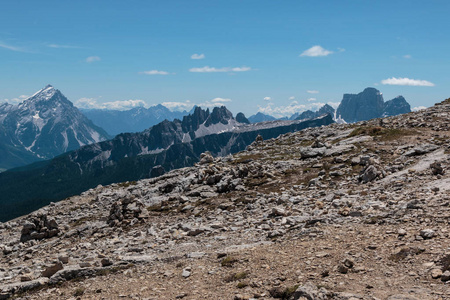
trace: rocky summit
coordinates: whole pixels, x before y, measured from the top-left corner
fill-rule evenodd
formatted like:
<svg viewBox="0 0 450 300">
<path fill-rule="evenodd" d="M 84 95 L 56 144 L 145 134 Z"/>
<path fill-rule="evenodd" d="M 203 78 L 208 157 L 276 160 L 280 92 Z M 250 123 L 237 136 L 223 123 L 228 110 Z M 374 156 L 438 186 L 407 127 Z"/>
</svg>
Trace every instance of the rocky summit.
<svg viewBox="0 0 450 300">
<path fill-rule="evenodd" d="M 49 159 L 68 151 L 80 148 L 81 146 L 106 140 L 109 136 L 104 130 L 96 126 L 79 111 L 61 92 L 50 85 L 48 85 L 17 105 L 13 105 L 6 103 L 0 105 L 0 171 L 29 164 L 33 162 Z"/>
<path fill-rule="evenodd" d="M 223 157 L 214 157 L 206 151 L 194 166 L 170 171 L 158 177 L 97 187 L 0 225 L 0 299 L 16 298 L 25 299 L 296 299 L 399 300 L 450 299 L 450 171 L 450 99 L 428 109 L 413 113 L 351 124 L 335 124 L 307 129 L 264 140 L 260 135 L 243 151 Z"/>
<path fill-rule="evenodd" d="M 349 123 L 368 120 L 370 119 L 397 115 L 411 112 L 410 106 L 403 96 L 399 96 L 391 100 L 384 102 L 384 100 L 381 92 L 374 88 L 366 88 L 364 91 L 358 94 L 344 94 L 342 101 L 336 111 L 336 115 Z"/>
</svg>

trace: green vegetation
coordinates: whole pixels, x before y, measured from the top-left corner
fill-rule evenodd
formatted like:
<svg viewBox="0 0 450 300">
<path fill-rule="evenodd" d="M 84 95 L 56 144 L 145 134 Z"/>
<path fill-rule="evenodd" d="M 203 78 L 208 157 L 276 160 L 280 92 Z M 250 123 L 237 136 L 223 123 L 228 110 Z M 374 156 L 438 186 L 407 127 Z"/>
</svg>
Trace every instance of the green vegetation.
<svg viewBox="0 0 450 300">
<path fill-rule="evenodd" d="M 411 255 L 417 255 L 425 251 L 423 249 L 415 247 L 410 247 L 408 248 L 402 248 L 399 252 L 392 254 L 389 258 L 391 261 L 398 262 L 402 260 Z"/>
<path fill-rule="evenodd" d="M 240 272 L 231 274 L 225 278 L 225 282 L 228 282 L 241 280 L 247 278 L 247 277 L 249 273 L 245 271 L 244 272 Z"/>
<path fill-rule="evenodd" d="M 118 186 L 121 187 L 126 188 L 130 186 L 138 184 L 137 183 L 137 181 L 128 181 L 119 183 L 118 182 Z"/>
<path fill-rule="evenodd" d="M 224 267 L 229 267 L 234 266 L 232 265 L 238 261 L 236 258 L 235 258 L 231 256 L 228 256 L 224 258 L 221 262 L 221 266 Z"/>
<path fill-rule="evenodd" d="M 72 227 L 75 227 L 80 225 L 94 218 L 93 216 L 89 217 L 83 217 L 78 219 L 69 225 Z"/>
<path fill-rule="evenodd" d="M 233 162 L 233 164 L 247 163 L 252 161 L 254 160 L 258 160 L 263 158 L 263 155 L 261 154 L 252 154 L 248 155 L 241 155 L 236 159 Z"/>
<path fill-rule="evenodd" d="M 418 132 L 414 130 L 410 130 L 397 128 L 386 128 L 378 126 L 361 126 L 363 127 L 358 127 L 353 130 L 349 135 L 349 137 L 352 137 L 360 135 L 368 135 L 374 137 L 378 137 L 382 141 L 386 141 L 395 140 L 405 136 L 411 135 L 418 134 Z"/>
<path fill-rule="evenodd" d="M 74 292 L 73 296 L 78 297 L 83 295 L 85 291 L 85 289 L 81 287 L 80 287 L 78 288 L 74 291 Z"/>
</svg>

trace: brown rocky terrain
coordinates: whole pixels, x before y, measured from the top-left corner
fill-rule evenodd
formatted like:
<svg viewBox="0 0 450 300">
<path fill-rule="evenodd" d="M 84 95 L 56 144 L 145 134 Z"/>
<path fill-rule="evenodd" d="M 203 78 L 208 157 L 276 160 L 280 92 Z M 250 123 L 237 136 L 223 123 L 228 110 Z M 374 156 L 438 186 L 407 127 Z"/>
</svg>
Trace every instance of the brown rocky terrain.
<svg viewBox="0 0 450 300">
<path fill-rule="evenodd" d="M 388 118 L 350 124 L 338 124 L 291 133 L 266 141 L 258 139 L 244 151 L 232 156 L 214 158 L 206 153 L 196 166 L 172 171 L 160 177 L 99 187 L 41 209 L 31 214 L 0 225 L 0 299 L 344 299 L 380 299 L 399 300 L 450 299 L 450 155 L 450 100 L 425 110 Z"/>
</svg>

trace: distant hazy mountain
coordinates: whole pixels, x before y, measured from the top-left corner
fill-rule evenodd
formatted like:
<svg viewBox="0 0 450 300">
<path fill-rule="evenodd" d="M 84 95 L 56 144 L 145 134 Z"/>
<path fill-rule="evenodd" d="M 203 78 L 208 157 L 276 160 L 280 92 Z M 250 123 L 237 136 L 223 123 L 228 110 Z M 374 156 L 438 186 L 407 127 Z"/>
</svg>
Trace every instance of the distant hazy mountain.
<svg viewBox="0 0 450 300">
<path fill-rule="evenodd" d="M 307 119 L 316 118 L 320 116 L 325 114 L 329 114 L 332 116 L 334 116 L 335 109 L 329 105 L 327 104 L 326 104 L 319 109 L 319 110 L 314 112 L 310 110 L 305 111 L 300 114 L 295 118 L 298 120 L 303 120 Z"/>
<path fill-rule="evenodd" d="M 411 112 L 411 108 L 409 103 L 407 102 L 403 96 L 399 96 L 391 100 L 385 102 L 384 109 L 382 117 L 386 117 L 393 116 L 400 114 L 407 113 Z"/>
<path fill-rule="evenodd" d="M 277 119 L 277 118 L 274 117 L 269 115 L 264 114 L 260 112 L 259 112 L 254 115 L 251 116 L 247 119 L 251 122 L 249 123 L 256 123 L 268 121 L 273 121 Z"/>
<path fill-rule="evenodd" d="M 189 113 L 185 111 L 181 112 L 173 112 L 161 104 L 147 108 L 141 107 L 124 111 L 100 109 L 80 109 L 84 115 L 90 119 L 93 123 L 107 131 L 110 134 L 114 136 L 120 133 L 131 132 L 139 132 L 149 128 L 154 125 L 157 124 L 166 119 L 170 121 L 177 119 L 183 119 L 181 118 Z"/>
<path fill-rule="evenodd" d="M 51 158 L 68 151 L 77 149 L 81 146 L 102 141 L 109 138 L 108 134 L 102 129 L 96 126 L 89 120 L 58 90 L 49 85 L 17 105 L 4 104 L 0 105 L 0 169 L 7 169 L 27 164 L 32 162 Z"/>
<path fill-rule="evenodd" d="M 411 112 L 410 106 L 402 96 L 397 97 L 385 103 L 381 92 L 374 88 L 366 88 L 364 91 L 358 94 L 344 94 L 343 98 L 337 110 L 337 116 L 339 116 L 347 122 L 355 122 L 388 116 L 394 116 L 400 114 Z"/>
<path fill-rule="evenodd" d="M 243 150 L 260 135 L 265 139 L 273 138 L 285 133 L 322 125 L 327 125 L 333 122 L 332 118 L 328 115 L 318 119 L 303 121 L 276 121 L 253 124 L 239 123 L 225 107 L 215 108 L 211 112 L 197 107 L 192 114 L 184 117 L 182 121 L 176 119 L 172 122 L 166 120 L 140 133 L 126 133 L 117 135 L 114 139 L 86 146 L 59 156 L 51 160 L 34 164 L 0 173 L 0 221 L 29 212 L 53 201 L 57 201 L 99 185 L 135 180 L 156 176 L 175 168 L 190 166 L 199 160 L 201 152 L 210 151 L 214 156 L 225 155 Z M 245 116 L 238 118 L 244 120 Z"/>
<path fill-rule="evenodd" d="M 239 112 L 236 116 L 236 121 L 238 121 L 240 123 L 246 124 L 250 124 L 250 122 L 245 116 L 242 112 Z"/>
</svg>

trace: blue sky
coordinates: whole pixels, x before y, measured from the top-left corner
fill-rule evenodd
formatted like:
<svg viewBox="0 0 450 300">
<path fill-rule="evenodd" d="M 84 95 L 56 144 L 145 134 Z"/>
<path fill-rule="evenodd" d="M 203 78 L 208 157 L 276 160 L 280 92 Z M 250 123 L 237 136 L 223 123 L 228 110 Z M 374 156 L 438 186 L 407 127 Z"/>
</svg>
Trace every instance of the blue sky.
<svg viewBox="0 0 450 300">
<path fill-rule="evenodd" d="M 35 92 L 49 83 L 59 89 L 73 102 L 79 106 L 102 107 L 121 107 L 162 103 L 172 107 L 187 107 L 196 104 L 207 106 L 225 104 L 235 113 L 242 111 L 248 115 L 261 111 L 279 116 L 319 106 L 324 103 L 339 103 L 344 93 L 357 93 L 370 86 L 378 88 L 387 100 L 402 94 L 413 107 L 428 106 L 450 97 L 450 42 L 449 1 L 369 1 L 361 0 L 345 1 L 266 1 L 262 0 L 192 1 L 3 1 L 0 10 L 0 101 L 16 102 Z"/>
</svg>

